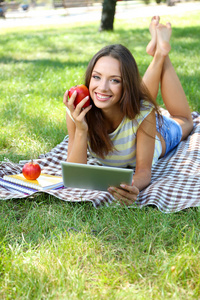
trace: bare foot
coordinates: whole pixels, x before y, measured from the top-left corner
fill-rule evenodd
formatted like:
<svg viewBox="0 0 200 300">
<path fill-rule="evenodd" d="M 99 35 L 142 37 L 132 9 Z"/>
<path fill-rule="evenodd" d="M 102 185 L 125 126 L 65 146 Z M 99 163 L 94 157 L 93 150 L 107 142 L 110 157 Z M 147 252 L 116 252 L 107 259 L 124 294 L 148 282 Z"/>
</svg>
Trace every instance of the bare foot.
<svg viewBox="0 0 200 300">
<path fill-rule="evenodd" d="M 151 40 L 147 46 L 146 49 L 146 51 L 149 55 L 154 56 L 154 55 L 156 48 L 157 39 L 156 26 L 158 26 L 160 19 L 160 17 L 158 16 L 154 16 L 151 20 L 151 22 L 149 26 L 149 30 L 151 34 L 152 39 Z"/>
<path fill-rule="evenodd" d="M 156 51 L 158 51 L 164 55 L 162 56 L 167 56 L 171 48 L 169 41 L 170 43 L 171 31 L 171 24 L 169 22 L 165 24 L 167 25 L 160 24 L 156 27 L 157 37 L 157 46 Z"/>
</svg>

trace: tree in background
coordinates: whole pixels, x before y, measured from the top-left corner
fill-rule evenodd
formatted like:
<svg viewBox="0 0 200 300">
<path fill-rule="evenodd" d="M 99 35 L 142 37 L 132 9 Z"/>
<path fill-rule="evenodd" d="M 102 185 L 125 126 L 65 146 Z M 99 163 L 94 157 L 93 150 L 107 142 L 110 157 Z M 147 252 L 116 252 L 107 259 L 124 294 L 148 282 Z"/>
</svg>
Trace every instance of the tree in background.
<svg viewBox="0 0 200 300">
<path fill-rule="evenodd" d="M 101 22 L 100 26 L 99 31 L 109 30 L 113 30 L 114 18 L 115 14 L 116 4 L 117 0 L 104 0 L 103 3 L 102 11 Z"/>
</svg>

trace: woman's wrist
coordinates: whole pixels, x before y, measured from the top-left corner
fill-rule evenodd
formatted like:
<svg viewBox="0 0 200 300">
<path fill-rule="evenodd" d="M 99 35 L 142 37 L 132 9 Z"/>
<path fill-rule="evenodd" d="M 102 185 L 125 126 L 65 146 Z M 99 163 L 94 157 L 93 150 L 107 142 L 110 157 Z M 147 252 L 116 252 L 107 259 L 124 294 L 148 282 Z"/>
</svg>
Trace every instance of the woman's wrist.
<svg viewBox="0 0 200 300">
<path fill-rule="evenodd" d="M 76 130 L 75 135 L 81 138 L 82 137 L 87 137 L 88 131 L 89 130 L 84 129 L 80 129 L 76 128 Z"/>
</svg>

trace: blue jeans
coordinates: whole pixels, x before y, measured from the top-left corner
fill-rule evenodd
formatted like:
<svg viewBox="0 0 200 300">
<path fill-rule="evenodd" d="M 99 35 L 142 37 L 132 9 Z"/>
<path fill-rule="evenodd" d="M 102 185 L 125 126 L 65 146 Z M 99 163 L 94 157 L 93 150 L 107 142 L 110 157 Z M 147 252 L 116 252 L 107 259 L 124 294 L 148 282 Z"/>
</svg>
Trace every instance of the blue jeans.
<svg viewBox="0 0 200 300">
<path fill-rule="evenodd" d="M 160 119 L 159 121 L 158 116 L 156 116 L 156 126 L 157 130 L 162 136 L 165 141 L 166 147 L 165 155 L 173 149 L 180 143 L 182 136 L 182 129 L 179 123 L 177 123 L 174 119 L 164 116 L 162 116 L 162 119 L 160 123 Z"/>
</svg>

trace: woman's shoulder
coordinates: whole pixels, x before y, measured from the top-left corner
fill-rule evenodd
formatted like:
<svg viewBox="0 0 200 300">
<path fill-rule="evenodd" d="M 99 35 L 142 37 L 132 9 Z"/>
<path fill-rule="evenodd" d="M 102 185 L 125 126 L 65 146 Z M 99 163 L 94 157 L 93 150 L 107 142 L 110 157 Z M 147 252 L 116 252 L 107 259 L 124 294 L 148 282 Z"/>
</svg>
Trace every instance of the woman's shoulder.
<svg viewBox="0 0 200 300">
<path fill-rule="evenodd" d="M 140 110 L 139 115 L 138 113 L 135 117 L 135 121 L 139 122 L 140 123 L 150 114 L 154 107 L 153 104 L 145 100 L 141 100 L 140 103 Z"/>
<path fill-rule="evenodd" d="M 150 110 L 151 111 L 153 109 L 154 105 L 150 102 L 146 100 L 141 100 L 140 103 L 140 113 L 144 111 L 149 111 Z"/>
</svg>

